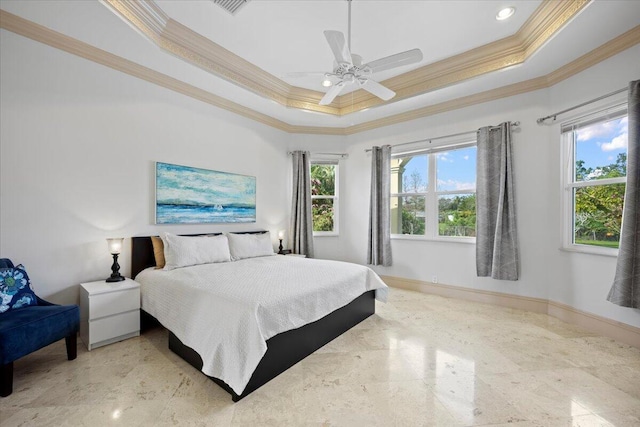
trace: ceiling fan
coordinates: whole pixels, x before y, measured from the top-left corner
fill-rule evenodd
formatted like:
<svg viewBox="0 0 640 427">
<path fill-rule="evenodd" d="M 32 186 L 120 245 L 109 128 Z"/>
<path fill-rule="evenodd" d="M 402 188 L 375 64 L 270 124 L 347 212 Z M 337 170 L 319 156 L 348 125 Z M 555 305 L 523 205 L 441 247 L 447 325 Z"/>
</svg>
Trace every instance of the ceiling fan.
<svg viewBox="0 0 640 427">
<path fill-rule="evenodd" d="M 363 64 L 361 56 L 351 53 L 351 0 L 348 0 L 348 33 L 349 39 L 347 44 L 343 32 L 328 30 L 324 31 L 325 37 L 332 51 L 335 58 L 334 68 L 332 72 L 322 73 L 333 85 L 320 100 L 319 105 L 329 105 L 346 86 L 357 83 L 361 88 L 386 101 L 394 97 L 396 93 L 371 78 L 374 73 L 422 61 L 423 56 L 420 49 L 414 49 L 382 58 Z M 300 77 L 318 73 L 288 73 L 292 77 Z"/>
</svg>

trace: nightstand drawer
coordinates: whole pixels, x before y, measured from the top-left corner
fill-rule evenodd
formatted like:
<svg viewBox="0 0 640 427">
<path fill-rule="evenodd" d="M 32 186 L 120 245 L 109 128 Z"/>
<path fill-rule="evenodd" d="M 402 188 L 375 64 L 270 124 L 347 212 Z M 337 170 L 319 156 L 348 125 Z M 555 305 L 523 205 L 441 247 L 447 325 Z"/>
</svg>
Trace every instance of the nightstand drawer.
<svg viewBox="0 0 640 427">
<path fill-rule="evenodd" d="M 89 324 L 89 331 L 92 343 L 99 343 L 106 340 L 113 340 L 118 337 L 130 334 L 135 332 L 139 332 L 140 328 L 140 314 L 138 309 L 133 311 L 99 319 L 90 321 Z"/>
<path fill-rule="evenodd" d="M 140 291 L 138 287 L 134 289 L 130 289 L 99 294 L 89 296 L 89 311 L 90 315 L 89 320 L 93 320 L 120 313 L 139 309 L 140 305 Z"/>
</svg>

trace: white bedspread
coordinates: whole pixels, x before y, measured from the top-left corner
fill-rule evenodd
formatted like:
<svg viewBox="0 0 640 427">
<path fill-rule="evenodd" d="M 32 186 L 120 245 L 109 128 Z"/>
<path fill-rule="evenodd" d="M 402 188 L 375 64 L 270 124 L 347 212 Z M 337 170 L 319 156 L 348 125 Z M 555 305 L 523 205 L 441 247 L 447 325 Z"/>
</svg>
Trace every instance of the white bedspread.
<svg viewBox="0 0 640 427">
<path fill-rule="evenodd" d="M 269 256 L 231 262 L 199 265 L 167 271 L 150 268 L 140 273 L 135 279 L 141 284 L 142 308 L 157 319 L 186 345 L 194 349 L 203 359 L 203 372 L 226 382 L 238 395 L 242 393 L 256 367 L 267 350 L 266 340 L 279 333 L 294 329 L 319 319 L 352 301 L 366 291 L 376 290 L 376 299 L 386 302 L 387 288 L 377 274 L 367 267 L 350 263 L 285 256 Z"/>
</svg>

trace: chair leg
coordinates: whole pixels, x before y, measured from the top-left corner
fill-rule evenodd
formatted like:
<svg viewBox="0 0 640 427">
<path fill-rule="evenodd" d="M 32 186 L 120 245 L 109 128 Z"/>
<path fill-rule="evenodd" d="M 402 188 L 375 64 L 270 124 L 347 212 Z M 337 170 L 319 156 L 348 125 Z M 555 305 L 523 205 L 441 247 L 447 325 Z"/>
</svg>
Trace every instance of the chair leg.
<svg viewBox="0 0 640 427">
<path fill-rule="evenodd" d="M 76 359 L 77 355 L 77 335 L 78 334 L 74 333 L 65 338 L 68 360 L 72 360 Z"/>
<path fill-rule="evenodd" d="M 0 366 L 0 397 L 6 397 L 12 394 L 13 376 L 13 362 L 11 362 Z"/>
</svg>

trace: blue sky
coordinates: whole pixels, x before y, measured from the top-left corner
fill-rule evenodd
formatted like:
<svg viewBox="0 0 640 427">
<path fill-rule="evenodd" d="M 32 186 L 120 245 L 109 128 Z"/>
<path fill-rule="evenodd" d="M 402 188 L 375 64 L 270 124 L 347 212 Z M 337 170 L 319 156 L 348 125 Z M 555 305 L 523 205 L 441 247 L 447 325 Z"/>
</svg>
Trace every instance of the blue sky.
<svg viewBox="0 0 640 427">
<path fill-rule="evenodd" d="M 476 146 L 467 148 L 442 152 L 436 154 L 437 159 L 438 183 L 437 191 L 475 189 L 476 177 Z M 410 177 L 414 171 L 418 171 L 421 175 L 424 184 L 426 185 L 427 179 L 427 156 L 423 155 L 414 157 L 407 165 L 403 176 Z"/>
<path fill-rule="evenodd" d="M 585 168 L 592 168 L 594 169 L 614 163 L 619 153 L 626 153 L 627 149 L 628 129 L 628 120 L 626 116 L 621 118 L 583 128 L 577 131 L 576 160 L 585 160 Z"/>
</svg>

